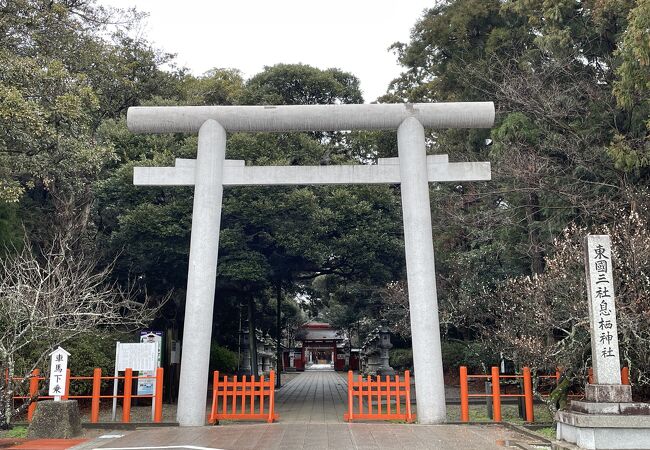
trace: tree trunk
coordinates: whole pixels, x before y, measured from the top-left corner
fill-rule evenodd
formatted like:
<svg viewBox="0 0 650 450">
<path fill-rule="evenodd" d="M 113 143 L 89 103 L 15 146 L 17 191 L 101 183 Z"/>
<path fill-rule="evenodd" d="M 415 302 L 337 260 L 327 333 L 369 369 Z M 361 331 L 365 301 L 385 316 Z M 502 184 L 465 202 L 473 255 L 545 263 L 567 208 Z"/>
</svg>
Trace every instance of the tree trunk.
<svg viewBox="0 0 650 450">
<path fill-rule="evenodd" d="M 249 348 L 251 363 L 251 371 L 252 375 L 257 376 L 259 375 L 258 370 L 257 344 L 256 339 L 255 306 L 255 301 L 253 296 L 249 294 L 248 299 L 248 311 L 249 333 Z"/>
<path fill-rule="evenodd" d="M 529 250 L 531 258 L 531 274 L 541 274 L 544 269 L 544 256 L 539 229 L 542 219 L 539 197 L 536 192 L 529 193 L 528 204 L 526 211 L 527 223 L 529 239 Z"/>
<path fill-rule="evenodd" d="M 281 325 L 281 315 L 282 293 L 282 289 L 281 282 L 277 282 L 276 287 L 276 359 L 276 387 L 279 388 L 281 387 L 281 374 L 283 366 L 281 343 L 282 328 Z"/>
<path fill-rule="evenodd" d="M 6 365 L 6 371 L 2 376 L 4 379 L 2 384 L 3 388 L 1 393 L 2 395 L 2 417 L 0 417 L 0 429 L 7 429 L 10 427 L 13 410 L 14 380 L 13 382 L 14 374 L 14 361 L 13 356 L 8 355 L 5 359 Z"/>
</svg>

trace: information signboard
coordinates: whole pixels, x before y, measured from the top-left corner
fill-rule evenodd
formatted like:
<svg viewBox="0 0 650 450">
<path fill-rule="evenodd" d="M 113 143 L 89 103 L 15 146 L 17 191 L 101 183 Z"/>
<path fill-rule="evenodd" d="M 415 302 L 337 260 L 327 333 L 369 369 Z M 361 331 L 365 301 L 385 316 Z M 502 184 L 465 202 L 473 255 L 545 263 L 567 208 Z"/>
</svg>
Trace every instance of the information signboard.
<svg viewBox="0 0 650 450">
<path fill-rule="evenodd" d="M 155 368 L 152 370 L 144 370 L 139 373 L 139 376 L 152 377 L 150 378 L 139 378 L 137 385 L 137 395 L 154 395 L 155 378 Z M 160 331 L 142 331 L 140 337 L 140 343 L 152 343 L 157 346 L 156 367 L 160 367 L 162 360 L 162 339 L 163 333 Z"/>
<path fill-rule="evenodd" d="M 152 343 L 118 343 L 116 353 L 116 367 L 117 371 L 123 371 L 130 367 L 134 371 L 151 371 L 156 369 L 158 358 L 158 344 L 154 342 Z"/>
</svg>

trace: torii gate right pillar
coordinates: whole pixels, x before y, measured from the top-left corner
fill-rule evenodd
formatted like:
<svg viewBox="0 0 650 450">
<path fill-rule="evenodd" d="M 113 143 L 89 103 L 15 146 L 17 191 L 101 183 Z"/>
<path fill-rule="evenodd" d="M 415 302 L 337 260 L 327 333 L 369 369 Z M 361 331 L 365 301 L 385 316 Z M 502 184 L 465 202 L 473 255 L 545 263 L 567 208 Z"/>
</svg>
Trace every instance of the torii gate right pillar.
<svg viewBox="0 0 650 450">
<path fill-rule="evenodd" d="M 424 424 L 442 423 L 446 421 L 446 408 L 439 324 L 431 218 L 424 129 L 421 123 L 413 116 L 403 121 L 397 131 L 401 184 L 401 192 L 409 302 L 417 403 L 418 422 Z"/>
</svg>

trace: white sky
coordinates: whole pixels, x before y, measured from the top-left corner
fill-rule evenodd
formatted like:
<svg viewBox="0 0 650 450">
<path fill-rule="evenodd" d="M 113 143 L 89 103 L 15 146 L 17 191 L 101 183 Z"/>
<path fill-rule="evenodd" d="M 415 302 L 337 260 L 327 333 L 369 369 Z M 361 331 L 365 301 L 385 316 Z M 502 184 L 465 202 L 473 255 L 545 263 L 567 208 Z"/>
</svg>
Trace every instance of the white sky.
<svg viewBox="0 0 650 450">
<path fill-rule="evenodd" d="M 177 64 L 190 68 L 194 74 L 199 75 L 212 68 L 238 68 L 247 78 L 261 71 L 263 67 L 280 63 L 304 63 L 323 69 L 334 67 L 350 72 L 359 78 L 365 101 L 373 101 L 385 92 L 390 81 L 398 76 L 401 70 L 393 53 L 386 50 L 395 41 L 408 42 L 411 29 L 425 8 L 434 7 L 435 0 L 330 0 L 326 1 L 302 0 L 234 0 L 227 1 L 211 0 L 100 0 L 101 4 L 124 8 L 133 6 L 150 14 L 144 30 L 145 36 L 162 50 L 177 54 Z"/>
</svg>

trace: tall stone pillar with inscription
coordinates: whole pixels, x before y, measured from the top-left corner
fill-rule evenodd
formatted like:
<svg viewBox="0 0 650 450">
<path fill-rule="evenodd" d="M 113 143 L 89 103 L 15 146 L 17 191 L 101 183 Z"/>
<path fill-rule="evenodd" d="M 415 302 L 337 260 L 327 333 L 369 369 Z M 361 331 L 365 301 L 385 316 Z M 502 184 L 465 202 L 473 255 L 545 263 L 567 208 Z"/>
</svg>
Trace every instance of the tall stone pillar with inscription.
<svg viewBox="0 0 650 450">
<path fill-rule="evenodd" d="M 559 411 L 556 416 L 558 439 L 577 444 L 580 448 L 595 449 L 650 449 L 650 403 L 634 403 L 632 399 L 631 386 L 622 384 L 615 305 L 615 294 L 613 278 L 613 267 L 611 243 L 608 235 L 589 235 L 585 240 L 585 265 L 590 323 L 593 373 L 593 384 L 587 384 L 585 390 L 585 399 L 581 401 L 572 401 L 568 411 Z"/>
</svg>

